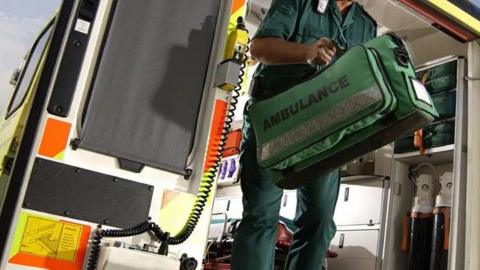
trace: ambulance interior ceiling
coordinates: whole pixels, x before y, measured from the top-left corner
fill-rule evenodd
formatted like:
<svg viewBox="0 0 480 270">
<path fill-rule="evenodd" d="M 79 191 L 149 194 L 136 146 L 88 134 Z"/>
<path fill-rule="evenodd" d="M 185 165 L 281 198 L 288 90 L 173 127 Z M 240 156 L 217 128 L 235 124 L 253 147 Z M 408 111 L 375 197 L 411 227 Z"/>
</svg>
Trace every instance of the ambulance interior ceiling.
<svg viewBox="0 0 480 270">
<path fill-rule="evenodd" d="M 467 44 L 460 42 L 432 26 L 432 22 L 395 0 L 356 0 L 361 3 L 365 8 L 376 20 L 378 24 L 378 32 L 381 34 L 392 31 L 401 36 L 408 44 L 411 51 L 414 63 L 417 65 L 423 64 L 429 61 L 449 55 L 454 55 L 467 56 Z M 248 7 L 247 24 L 252 36 L 256 30 L 262 19 L 268 10 L 272 0 L 249 0 Z"/>
</svg>

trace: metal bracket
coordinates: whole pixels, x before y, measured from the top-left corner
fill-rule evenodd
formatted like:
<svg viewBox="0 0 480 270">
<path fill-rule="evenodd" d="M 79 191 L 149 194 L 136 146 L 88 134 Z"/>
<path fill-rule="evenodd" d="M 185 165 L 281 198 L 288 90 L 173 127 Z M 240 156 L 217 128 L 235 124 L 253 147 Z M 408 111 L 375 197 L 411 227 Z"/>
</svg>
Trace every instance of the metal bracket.
<svg viewBox="0 0 480 270">
<path fill-rule="evenodd" d="M 234 61 L 227 61 L 220 64 L 217 69 L 215 81 L 215 86 L 228 91 L 233 90 L 237 84 L 239 79 L 239 75 L 241 71 L 241 64 L 238 63 Z"/>
<path fill-rule="evenodd" d="M 473 77 L 465 76 L 465 79 L 468 81 L 480 81 L 480 77 Z"/>
</svg>

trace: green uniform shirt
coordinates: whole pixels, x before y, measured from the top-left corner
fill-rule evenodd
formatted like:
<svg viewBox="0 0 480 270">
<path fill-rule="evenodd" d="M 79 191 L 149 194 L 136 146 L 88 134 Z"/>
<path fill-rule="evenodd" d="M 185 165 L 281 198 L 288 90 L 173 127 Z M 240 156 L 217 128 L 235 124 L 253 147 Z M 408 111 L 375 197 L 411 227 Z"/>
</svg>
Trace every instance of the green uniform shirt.
<svg viewBox="0 0 480 270">
<path fill-rule="evenodd" d="M 270 10 L 257 31 L 255 38 L 266 37 L 277 37 L 293 42 L 305 44 L 311 44 L 324 37 L 336 42 L 339 48 L 345 48 L 341 51 L 337 50 L 337 55 L 353 46 L 364 43 L 376 36 L 376 23 L 358 3 L 354 2 L 344 16 L 340 13 L 335 0 L 330 0 L 327 8 L 323 14 L 317 12 L 316 6 L 317 0 L 273 0 Z M 284 65 L 272 65 L 260 64 L 254 75 L 256 85 L 252 95 L 262 99 L 282 92 L 307 78 L 323 67 L 306 64 Z"/>
</svg>

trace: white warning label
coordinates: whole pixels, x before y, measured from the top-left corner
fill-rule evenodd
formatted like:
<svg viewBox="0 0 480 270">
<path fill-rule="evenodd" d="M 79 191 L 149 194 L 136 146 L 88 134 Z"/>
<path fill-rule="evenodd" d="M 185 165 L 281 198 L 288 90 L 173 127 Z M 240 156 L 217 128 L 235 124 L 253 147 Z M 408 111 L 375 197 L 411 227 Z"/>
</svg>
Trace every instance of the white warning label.
<svg viewBox="0 0 480 270">
<path fill-rule="evenodd" d="M 88 34 L 90 26 L 90 22 L 81 19 L 77 19 L 76 25 L 75 26 L 75 30 L 82 33 L 87 34 Z"/>
</svg>

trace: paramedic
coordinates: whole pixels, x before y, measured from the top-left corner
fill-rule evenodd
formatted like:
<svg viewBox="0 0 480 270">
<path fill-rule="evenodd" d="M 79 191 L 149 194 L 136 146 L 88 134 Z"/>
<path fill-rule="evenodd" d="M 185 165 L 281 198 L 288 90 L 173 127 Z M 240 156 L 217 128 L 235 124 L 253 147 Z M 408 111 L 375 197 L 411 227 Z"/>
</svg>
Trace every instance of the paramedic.
<svg viewBox="0 0 480 270">
<path fill-rule="evenodd" d="M 376 23 L 359 4 L 352 0 L 273 0 L 272 6 L 253 39 L 251 48 L 253 57 L 261 63 L 255 72 L 250 103 L 271 97 L 291 87 L 330 63 L 344 51 L 355 45 L 363 43 L 376 36 Z M 244 207 L 243 218 L 234 238 L 232 261 L 232 270 L 272 270 L 274 266 L 275 246 L 275 239 L 282 195 L 282 190 L 269 181 L 257 164 L 255 138 L 246 113 L 243 132 L 241 183 Z M 321 269 L 329 243 L 336 231 L 333 217 L 339 186 L 339 170 L 335 170 L 296 190 L 298 197 L 295 224 L 298 228 L 295 232 L 285 268 L 289 270 L 317 270 Z"/>
</svg>

